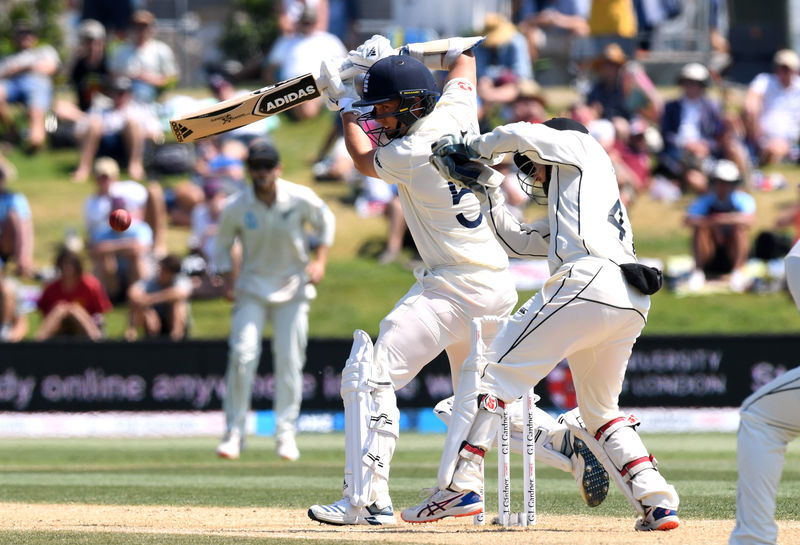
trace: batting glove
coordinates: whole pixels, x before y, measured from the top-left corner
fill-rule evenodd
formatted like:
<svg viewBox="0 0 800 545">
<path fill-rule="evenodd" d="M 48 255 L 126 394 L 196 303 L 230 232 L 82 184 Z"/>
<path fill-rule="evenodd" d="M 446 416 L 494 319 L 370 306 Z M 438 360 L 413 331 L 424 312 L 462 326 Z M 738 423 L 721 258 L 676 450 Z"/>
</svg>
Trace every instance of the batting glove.
<svg viewBox="0 0 800 545">
<path fill-rule="evenodd" d="M 348 58 L 354 66 L 366 72 L 374 63 L 383 58 L 392 55 L 396 53 L 390 42 L 386 37 L 379 35 L 374 35 L 355 49 L 349 52 Z"/>
</svg>

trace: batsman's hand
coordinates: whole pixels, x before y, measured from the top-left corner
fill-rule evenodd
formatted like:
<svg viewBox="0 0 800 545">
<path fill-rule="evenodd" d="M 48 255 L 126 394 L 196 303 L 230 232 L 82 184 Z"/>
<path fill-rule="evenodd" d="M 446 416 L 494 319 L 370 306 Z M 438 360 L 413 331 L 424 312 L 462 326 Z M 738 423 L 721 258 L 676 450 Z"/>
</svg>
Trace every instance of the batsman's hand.
<svg viewBox="0 0 800 545">
<path fill-rule="evenodd" d="M 355 89 L 352 78 L 348 78 L 343 81 L 341 67 L 343 63 L 340 59 L 327 59 L 322 62 L 320 69 L 320 75 L 317 79 L 318 88 L 322 89 L 325 100 L 326 107 L 332 111 L 352 111 L 360 113 L 358 109 L 352 107 L 352 103 L 360 99 L 359 95 Z"/>
<path fill-rule="evenodd" d="M 387 38 L 376 34 L 357 47 L 356 49 L 349 52 L 348 59 L 354 66 L 365 72 L 377 61 L 388 56 L 396 54 L 396 52 Z"/>
<path fill-rule="evenodd" d="M 469 190 L 475 194 L 481 202 L 485 202 L 488 195 L 489 190 L 499 187 L 503 183 L 504 176 L 487 165 L 477 160 L 478 155 L 465 141 L 465 135 L 447 135 L 432 145 L 432 153 L 429 160 L 442 177 L 454 183 L 458 186 Z"/>
</svg>

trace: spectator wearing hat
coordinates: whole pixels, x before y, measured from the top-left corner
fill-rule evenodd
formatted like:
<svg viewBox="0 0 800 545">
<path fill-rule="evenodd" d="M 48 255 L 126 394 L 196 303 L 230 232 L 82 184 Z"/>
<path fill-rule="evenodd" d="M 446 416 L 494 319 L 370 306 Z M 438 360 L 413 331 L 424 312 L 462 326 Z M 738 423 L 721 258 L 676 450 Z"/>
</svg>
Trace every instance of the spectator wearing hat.
<svg viewBox="0 0 800 545">
<path fill-rule="evenodd" d="M 60 65 L 60 59 L 55 49 L 50 44 L 38 44 L 38 39 L 34 27 L 29 23 L 20 21 L 14 24 L 13 33 L 13 41 L 15 52 L 0 60 L 0 120 L 12 134 L 16 134 L 13 115 L 9 107 L 11 103 L 21 103 L 26 109 L 28 124 L 28 136 L 26 152 L 35 152 L 44 144 L 46 135 L 45 126 L 45 115 L 53 100 L 53 78 Z"/>
<path fill-rule="evenodd" d="M 150 277 L 153 269 L 153 232 L 149 224 L 143 220 L 142 210 L 136 206 L 128 203 L 123 197 L 111 198 L 110 210 L 125 209 L 130 213 L 132 221 L 128 229 L 122 232 L 115 231 L 109 226 L 104 227 L 89 243 L 89 252 L 92 259 L 94 272 L 114 303 L 125 299 L 127 288 L 140 279 Z"/>
<path fill-rule="evenodd" d="M 84 272 L 81 257 L 68 249 L 61 249 L 56 257 L 57 278 L 45 287 L 37 305 L 44 318 L 36 334 L 36 340 L 45 340 L 55 336 L 69 336 L 84 337 L 96 341 L 103 337 L 104 314 L 111 310 L 112 306 L 106 293 L 97 278 Z"/>
<path fill-rule="evenodd" d="M 133 179 L 140 180 L 145 178 L 145 173 L 143 160 L 146 141 L 158 142 L 163 136 L 161 126 L 158 120 L 149 108 L 133 100 L 132 81 L 125 77 L 116 77 L 110 83 L 109 90 L 112 100 L 111 105 L 93 105 L 87 114 L 80 118 L 75 129 L 80 146 L 79 162 L 72 179 L 77 182 L 85 182 L 91 171 L 91 166 L 96 157 L 107 156 L 114 158 L 118 163 L 126 165 L 128 174 Z"/>
<path fill-rule="evenodd" d="M 85 112 L 89 110 L 95 93 L 102 92 L 109 75 L 106 52 L 106 41 L 105 29 L 102 24 L 94 20 L 83 20 L 78 28 L 79 46 L 79 53 L 69 72 L 69 79 L 76 91 L 78 107 Z"/>
<path fill-rule="evenodd" d="M 689 290 L 696 291 L 702 289 L 707 275 L 717 276 L 729 274 L 730 288 L 738 293 L 745 290 L 748 282 L 742 269 L 749 255 L 751 229 L 755 221 L 756 204 L 753 197 L 737 187 L 741 180 L 740 172 L 734 163 L 721 158 L 716 164 L 711 173 L 711 186 L 708 192 L 695 200 L 688 207 L 685 222 L 692 230 L 692 250 L 695 262 L 695 268 L 689 280 Z"/>
<path fill-rule="evenodd" d="M 166 43 L 155 39 L 156 27 L 156 19 L 151 12 L 144 10 L 136 10 L 132 16 L 128 42 L 118 47 L 110 57 L 109 66 L 113 77 L 127 77 L 132 83 L 132 91 L 135 101 L 145 104 L 151 104 L 155 102 L 162 91 L 171 85 L 177 83 L 179 72 L 174 53 Z"/>
<path fill-rule="evenodd" d="M 96 193 L 86 198 L 83 209 L 86 239 L 91 243 L 108 230 L 108 219 L 115 202 L 143 219 L 149 225 L 153 235 L 153 253 L 158 256 L 166 255 L 166 243 L 167 215 L 163 189 L 158 182 L 151 182 L 145 185 L 133 180 L 120 180 L 118 163 L 111 157 L 100 157 L 94 163 L 93 174 L 96 185 Z"/>
<path fill-rule="evenodd" d="M 7 184 L 11 167 L 6 164 L 0 164 L 0 259 L 6 262 L 13 259 L 16 263 L 19 276 L 30 277 L 34 271 L 33 253 L 34 243 L 34 231 L 32 215 L 28 201 L 24 194 L 7 190 Z"/>
<path fill-rule="evenodd" d="M 4 261 L 0 258 L 0 342 L 17 342 L 22 340 L 26 334 L 29 326 L 27 317 L 25 313 L 22 309 L 21 300 L 19 296 L 19 285 L 14 278 L 9 277 L 5 274 Z"/>
<path fill-rule="evenodd" d="M 477 93 L 486 108 L 498 104 L 502 105 L 511 103 L 517 96 L 517 84 L 520 79 L 533 80 L 531 59 L 525 38 L 511 21 L 500 13 L 490 13 L 485 16 L 484 26 L 481 32 L 485 37 L 484 41 L 474 48 L 477 72 Z"/>
<path fill-rule="evenodd" d="M 710 73 L 704 65 L 697 63 L 687 63 L 680 71 L 678 81 L 682 91 L 680 97 L 666 104 L 661 121 L 661 132 L 665 146 L 659 158 L 660 171 L 680 185 L 683 190 L 688 190 L 701 194 L 708 189 L 708 175 L 718 157 L 733 160 L 740 172 L 747 172 L 747 159 L 744 147 L 725 123 L 718 103 L 706 94 L 706 89 L 710 80 Z"/>
<path fill-rule="evenodd" d="M 745 99 L 743 112 L 747 136 L 751 149 L 759 164 L 772 164 L 786 159 L 797 160 L 800 155 L 797 144 L 800 137 L 800 72 L 800 59 L 796 53 L 789 49 L 783 49 L 776 52 L 773 59 L 773 72 L 758 74 L 750 84 Z"/>
<path fill-rule="evenodd" d="M 159 261 L 156 274 L 151 279 L 142 279 L 131 285 L 128 291 L 128 300 L 131 308 L 129 325 L 125 333 L 126 340 L 132 341 L 137 338 L 139 329 L 143 329 L 146 337 L 164 337 L 177 341 L 185 339 L 188 333 L 190 312 L 189 299 L 192 293 L 192 284 L 190 279 L 181 272 L 181 260 L 176 256 L 171 254 L 164 257 Z"/>
<path fill-rule="evenodd" d="M 304 6 L 294 26 L 295 33 L 281 35 L 275 42 L 262 63 L 262 76 L 266 82 L 272 83 L 288 79 L 311 72 L 315 77 L 319 77 L 321 61 L 332 58 L 346 57 L 348 52 L 341 40 L 333 34 L 319 28 L 317 24 L 320 14 L 320 7 L 308 1 Z M 292 119 L 299 120 L 307 119 L 318 115 L 322 107 L 322 100 L 318 98 L 303 103 L 287 111 Z"/>
<path fill-rule="evenodd" d="M 653 123 L 658 123 L 663 106 L 663 102 L 656 88 L 639 63 L 630 60 L 619 44 L 611 43 L 604 48 L 602 54 L 594 60 L 593 67 L 597 77 L 586 98 L 586 103 L 597 110 L 600 117 L 614 121 L 619 131 L 628 134 L 627 124 L 635 114 Z"/>
</svg>

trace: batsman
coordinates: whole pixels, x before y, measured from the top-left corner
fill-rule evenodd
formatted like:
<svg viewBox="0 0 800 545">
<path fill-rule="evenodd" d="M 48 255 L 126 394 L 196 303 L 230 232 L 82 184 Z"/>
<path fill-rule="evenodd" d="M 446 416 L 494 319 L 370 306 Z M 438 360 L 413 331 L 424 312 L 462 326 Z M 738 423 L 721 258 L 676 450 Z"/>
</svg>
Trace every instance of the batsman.
<svg viewBox="0 0 800 545">
<path fill-rule="evenodd" d="M 551 275 L 539 292 L 519 308 L 496 335 L 482 358 L 464 365 L 465 374 L 457 387 L 435 490 L 427 500 L 402 512 L 403 519 L 426 522 L 460 514 L 456 503 L 466 494 L 478 495 L 482 488 L 480 465 L 493 440 L 505 404 L 513 402 L 544 377 L 563 359 L 567 358 L 575 384 L 579 414 L 586 427 L 565 420 L 566 427 L 596 456 L 640 515 L 634 527 L 638 530 L 670 530 L 678 527 L 678 494 L 657 469 L 656 458 L 649 453 L 636 430 L 640 421 L 620 411 L 618 401 L 632 348 L 647 320 L 651 295 L 661 287 L 660 271 L 637 263 L 629 219 L 619 194 L 618 183 L 609 156 L 583 125 L 571 119 L 555 118 L 541 124 L 513 123 L 479 136 L 457 133 L 445 136 L 432 147 L 431 162 L 446 179 L 470 190 L 481 199 L 483 213 L 509 255 L 547 257 Z M 520 224 L 504 206 L 494 171 L 487 165 L 512 152 L 521 187 L 538 202 L 547 206 L 549 216 L 533 224 Z M 554 446 L 563 443 L 563 430 L 550 437 Z M 466 370 L 476 368 L 480 380 L 468 380 Z"/>
<path fill-rule="evenodd" d="M 475 58 L 469 49 L 476 41 L 464 38 L 450 38 L 442 52 L 430 53 L 423 44 L 409 44 L 398 56 L 385 37 L 375 36 L 350 53 L 349 62 L 366 70 L 360 96 L 349 80 L 342 81 L 338 68 L 342 62 L 324 62 L 320 72 L 330 106 L 342 115 L 346 146 L 359 172 L 397 184 L 405 219 L 425 265 L 414 271 L 416 282 L 382 321 L 375 342 L 363 331 L 355 330 L 352 349 L 342 372 L 341 389 L 345 415 L 345 471 L 342 498 L 331 504 L 312 505 L 307 513 L 312 520 L 335 525 L 396 525 L 388 483 L 391 462 L 399 432 L 399 414 L 395 391 L 403 387 L 444 349 L 448 357 L 454 383 L 470 350 L 470 325 L 473 319 L 487 314 L 507 317 L 516 304 L 517 294 L 508 270 L 508 257 L 496 240 L 474 194 L 441 177 L 429 162 L 431 145 L 445 132 L 478 134 Z M 483 507 L 465 495 L 461 504 L 462 513 L 470 514 Z M 441 92 L 430 70 L 449 71 Z"/>
</svg>

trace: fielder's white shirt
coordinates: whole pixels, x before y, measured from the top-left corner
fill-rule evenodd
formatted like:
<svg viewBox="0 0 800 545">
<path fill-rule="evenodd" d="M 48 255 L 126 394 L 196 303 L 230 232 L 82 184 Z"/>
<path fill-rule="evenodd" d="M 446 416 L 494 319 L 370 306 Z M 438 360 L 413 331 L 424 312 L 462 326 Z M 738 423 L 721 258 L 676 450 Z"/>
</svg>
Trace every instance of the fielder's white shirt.
<svg viewBox="0 0 800 545">
<path fill-rule="evenodd" d="M 625 208 L 620 199 L 617 179 L 609 156 L 591 135 L 572 130 L 560 131 L 543 125 L 521 122 L 499 127 L 477 139 L 473 146 L 485 159 L 518 151 L 540 164 L 553 165 L 548 195 L 548 218 L 531 225 L 522 225 L 503 213 L 503 208 L 493 206 L 490 213 L 500 241 L 512 255 L 531 256 L 542 256 L 546 253 L 551 273 L 555 273 L 562 265 L 587 257 L 606 259 L 618 264 L 636 262 L 631 225 Z"/>
<path fill-rule="evenodd" d="M 374 158 L 374 165 L 379 177 L 388 182 L 397 184 L 399 196 L 407 225 L 423 261 L 431 269 L 461 265 L 473 265 L 483 269 L 502 270 L 508 267 L 508 258 L 499 245 L 481 212 L 478 200 L 471 192 L 443 179 L 428 161 L 432 144 L 445 134 L 457 134 L 463 131 L 478 135 L 477 100 L 474 87 L 467 79 L 453 79 L 446 84 L 441 97 L 432 113 L 414 123 L 405 136 L 377 149 Z"/>
<path fill-rule="evenodd" d="M 300 289 L 306 290 L 306 296 L 312 298 L 316 293 L 309 281 L 305 269 L 310 259 L 307 241 L 306 226 L 311 227 L 320 244 L 330 246 L 333 242 L 335 227 L 335 217 L 328 207 L 310 188 L 292 183 L 279 178 L 276 182 L 276 201 L 270 207 L 256 198 L 252 186 L 230 197 L 228 202 L 219 219 L 219 226 L 215 244 L 215 260 L 219 273 L 231 271 L 230 249 L 236 237 L 240 238 L 243 250 L 243 258 L 240 272 L 235 284 L 235 293 L 252 295 L 264 301 L 277 303 L 291 300 Z"/>
</svg>

